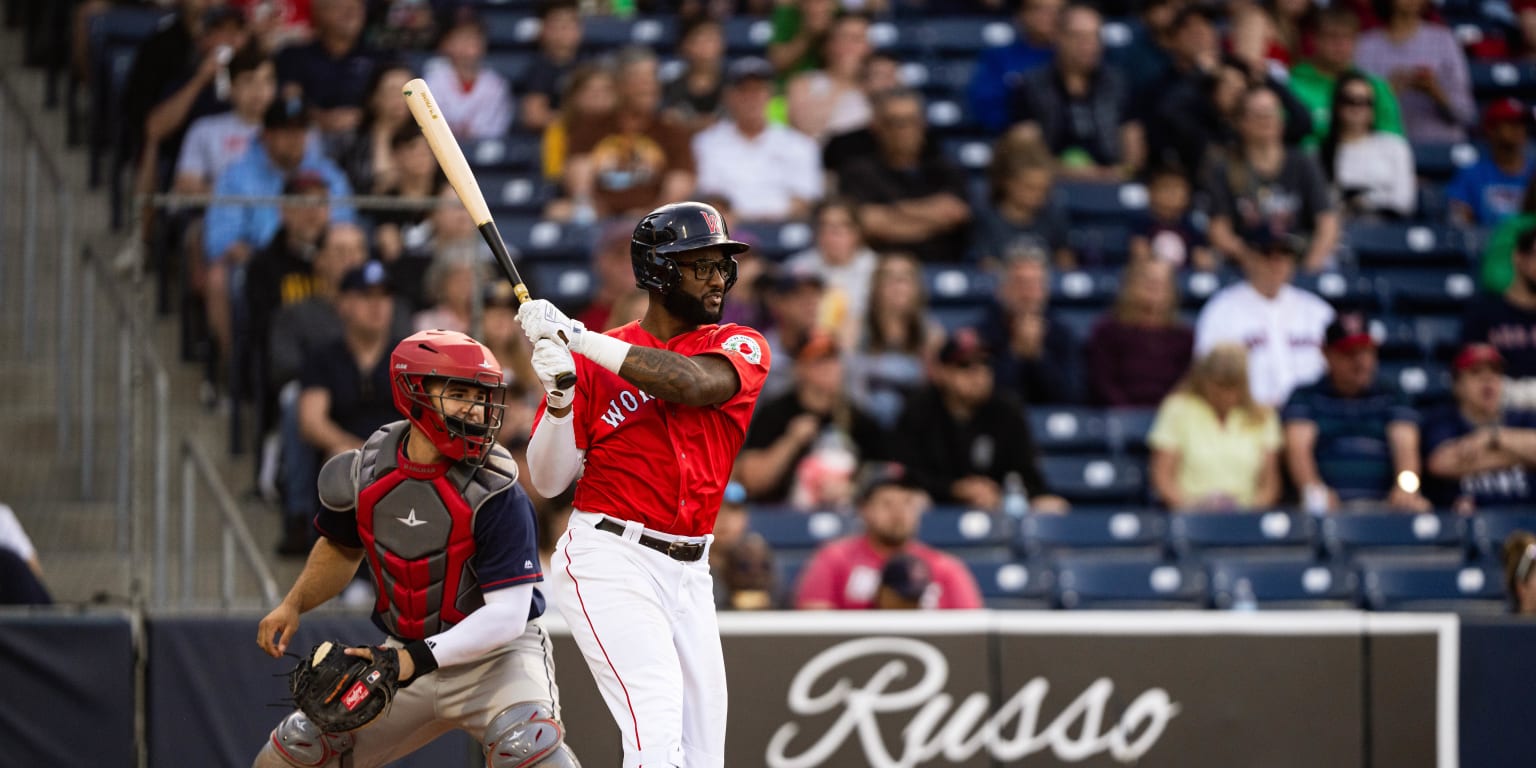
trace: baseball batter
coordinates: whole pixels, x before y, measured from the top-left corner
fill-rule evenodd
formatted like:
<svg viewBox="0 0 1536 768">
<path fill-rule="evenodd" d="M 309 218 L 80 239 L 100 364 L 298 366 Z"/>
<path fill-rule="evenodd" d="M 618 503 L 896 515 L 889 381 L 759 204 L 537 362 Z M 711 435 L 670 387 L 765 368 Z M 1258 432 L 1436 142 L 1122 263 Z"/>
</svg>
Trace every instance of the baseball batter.
<svg viewBox="0 0 1536 768">
<path fill-rule="evenodd" d="M 758 331 L 737 325 L 718 325 L 726 295 L 738 277 L 735 256 L 749 247 L 731 239 L 721 215 L 709 205 L 689 202 L 664 206 L 643 217 L 632 234 L 631 257 L 637 284 L 650 293 L 644 318 L 603 334 L 585 330 L 545 300 L 524 304 L 518 316 L 534 345 L 533 364 L 548 394 L 528 448 L 529 473 L 538 492 L 555 496 L 575 481 L 574 513 L 552 559 L 551 588 L 622 735 L 625 768 L 723 767 L 727 702 L 725 674 L 707 559 L 715 518 L 770 363 L 768 348 Z M 568 391 L 554 387 L 556 373 L 574 369 L 578 382 Z"/>
<path fill-rule="evenodd" d="M 292 766 L 379 766 L 405 755 L 456 727 L 478 738 L 491 768 L 568 768 L 579 765 L 564 743 L 548 636 L 540 622 L 545 600 L 534 585 L 542 579 L 532 505 L 517 483 L 517 464 L 494 440 L 502 419 L 505 393 L 502 368 L 487 348 L 460 332 L 424 331 L 407 338 L 392 351 L 390 365 L 395 405 L 408 419 L 381 427 L 361 448 L 339 454 L 324 465 L 319 480 L 321 511 L 314 521 L 322 534 L 289 595 L 259 625 L 258 644 L 273 657 L 283 654 L 304 613 L 342 592 L 365 556 L 378 594 L 372 620 L 388 635 L 384 648 L 398 649 L 400 689 L 391 705 L 364 729 L 322 734 L 301 710 L 280 721 L 254 764 L 261 768 Z M 370 648 L 349 648 L 347 654 L 372 659 Z"/>
</svg>

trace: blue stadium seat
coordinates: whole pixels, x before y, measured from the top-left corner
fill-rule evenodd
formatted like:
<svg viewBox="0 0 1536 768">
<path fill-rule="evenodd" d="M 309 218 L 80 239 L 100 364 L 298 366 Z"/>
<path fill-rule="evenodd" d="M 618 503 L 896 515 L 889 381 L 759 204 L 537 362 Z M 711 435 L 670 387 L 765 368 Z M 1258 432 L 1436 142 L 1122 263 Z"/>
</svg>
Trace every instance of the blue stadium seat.
<svg viewBox="0 0 1536 768">
<path fill-rule="evenodd" d="M 523 258 L 542 260 L 586 261 L 593 234 L 590 228 L 544 220 L 536 217 L 526 216 L 497 219 L 497 225 L 509 247 L 514 248 Z"/>
<path fill-rule="evenodd" d="M 1418 175 L 1435 182 L 1448 181 L 1461 169 L 1475 163 L 1479 159 L 1480 149 L 1473 144 L 1464 142 L 1450 143 L 1435 143 L 1413 142 L 1412 146 L 1416 171 Z"/>
<path fill-rule="evenodd" d="M 1050 599 L 1051 589 L 1055 581 L 1055 574 L 1048 565 L 993 558 L 966 558 L 965 562 L 976 581 L 987 607 L 994 609 L 1046 609 L 1051 607 Z"/>
<path fill-rule="evenodd" d="M 1091 408 L 1040 405 L 1027 407 L 1025 413 L 1029 421 L 1031 434 L 1039 452 L 1048 455 L 1075 453 L 1102 454 L 1111 450 L 1108 431 L 1108 419 L 1103 411 Z"/>
<path fill-rule="evenodd" d="M 930 305 L 954 305 L 971 306 L 988 303 L 996 291 L 997 283 L 995 275 L 976 267 L 961 265 L 924 265 L 923 270 L 924 282 Z"/>
<path fill-rule="evenodd" d="M 532 49 L 536 45 L 541 25 L 539 19 L 525 11 L 514 9 L 487 9 L 479 14 L 486 31 L 488 48 L 492 50 L 514 48 Z"/>
<path fill-rule="evenodd" d="M 775 596 L 778 604 L 786 608 L 793 608 L 799 579 L 813 554 L 810 550 L 794 551 L 776 551 L 774 553 L 775 583 Z"/>
<path fill-rule="evenodd" d="M 1050 317 L 1051 321 L 1059 324 L 1066 328 L 1080 345 L 1086 342 L 1090 336 L 1093 327 L 1104 313 L 1103 308 L 1091 307 L 1065 307 L 1051 310 Z"/>
<path fill-rule="evenodd" d="M 539 215 L 557 193 L 555 187 L 536 174 L 519 174 L 480 172 L 477 176 L 488 204 L 497 215 L 510 217 Z"/>
<path fill-rule="evenodd" d="M 1144 474 L 1141 462 L 1106 456 L 1045 456 L 1040 459 L 1041 469 L 1052 491 L 1074 502 L 1105 503 L 1141 503 L 1145 497 Z"/>
<path fill-rule="evenodd" d="M 1375 273 L 1378 291 L 1385 296 L 1390 309 L 1397 314 L 1408 315 L 1422 313 L 1461 315 L 1467 303 L 1477 292 L 1475 277 L 1462 271 L 1446 272 L 1442 270 L 1383 270 Z"/>
<path fill-rule="evenodd" d="M 1336 560 L 1342 560 L 1363 552 L 1382 553 L 1413 553 L 1428 554 L 1454 552 L 1463 544 L 1463 522 L 1453 514 L 1415 514 L 1396 512 L 1363 512 L 1329 515 L 1323 519 L 1321 532 L 1325 550 Z"/>
<path fill-rule="evenodd" d="M 1475 96 L 1481 100 L 1506 96 L 1527 96 L 1536 86 L 1536 65 L 1529 62 L 1509 61 L 1484 61 L 1469 58 L 1468 65 Z"/>
<path fill-rule="evenodd" d="M 1075 510 L 1065 514 L 1030 514 L 1022 518 L 1019 528 L 1017 549 L 1032 561 L 1065 552 L 1080 550 L 1129 550 L 1161 556 L 1167 528 L 1167 516 L 1159 513 L 1123 511 L 1101 512 Z"/>
<path fill-rule="evenodd" d="M 591 272 L 584 262 L 533 263 L 526 269 L 530 290 L 536 297 L 548 299 L 560 306 L 573 308 L 583 306 L 589 301 L 594 286 Z"/>
<path fill-rule="evenodd" d="M 1248 513 L 1177 513 L 1169 516 L 1169 542 L 1180 557 L 1209 557 L 1213 552 L 1241 549 L 1288 549 L 1308 557 L 1312 556 L 1316 526 L 1313 517 L 1278 511 Z"/>
<path fill-rule="evenodd" d="M 975 135 L 980 129 L 970 116 L 962 102 L 955 99 L 936 98 L 928 100 L 926 107 L 926 117 L 931 134 L 940 138 L 961 135 Z"/>
<path fill-rule="evenodd" d="M 1322 273 L 1297 275 L 1293 280 L 1294 285 L 1317 294 L 1338 309 L 1371 311 L 1379 308 L 1381 301 L 1376 282 L 1370 278 L 1350 272 L 1326 272 Z"/>
<path fill-rule="evenodd" d="M 1126 184 L 1064 181 L 1057 181 L 1053 195 L 1063 202 L 1074 225 L 1105 223 L 1122 225 L 1127 219 L 1147 207 L 1147 191 L 1144 185 L 1137 183 Z"/>
<path fill-rule="evenodd" d="M 869 25 L 867 37 L 871 45 L 876 49 L 893 51 L 903 59 L 915 58 L 922 50 L 922 36 L 921 25 L 924 19 L 893 20 L 875 21 Z"/>
<path fill-rule="evenodd" d="M 1373 320 L 1373 325 L 1380 324 L 1380 348 L 1383 359 L 1394 359 L 1406 361 L 1451 356 L 1460 345 L 1461 319 L 1457 317 L 1424 316 L 1412 317 L 1389 317 Z"/>
<path fill-rule="evenodd" d="M 1438 363 L 1430 362 L 1406 362 L 1390 360 L 1384 360 L 1379 364 L 1378 378 L 1395 386 L 1416 403 L 1429 403 L 1446 399 L 1451 392 L 1452 376 L 1448 368 Z"/>
<path fill-rule="evenodd" d="M 502 75 L 511 84 L 516 84 L 520 82 L 529 69 L 536 55 L 530 51 L 518 51 L 494 50 L 487 53 L 485 60 L 485 65 Z"/>
<path fill-rule="evenodd" d="M 947 550 L 970 549 L 974 550 L 989 549 L 1005 552 L 1012 540 L 1013 534 L 1008 519 L 1000 514 L 958 507 L 936 507 L 923 514 L 919 524 L 918 539 L 931 546 Z"/>
<path fill-rule="evenodd" d="M 993 146 L 990 139 L 968 136 L 952 136 L 941 141 L 940 146 L 942 152 L 947 159 L 963 169 L 984 175 L 992 159 Z M 946 100 L 938 103 L 951 103 Z"/>
<path fill-rule="evenodd" d="M 1366 606 L 1373 610 L 1386 611 L 1453 611 L 1458 613 L 1497 614 L 1504 612 L 1502 573 L 1490 566 L 1429 559 L 1413 560 L 1389 560 L 1367 561 L 1361 563 L 1363 592 Z"/>
<path fill-rule="evenodd" d="M 1346 231 L 1344 241 L 1353 252 L 1359 266 L 1364 269 L 1397 266 L 1429 266 L 1451 268 L 1465 268 L 1469 265 L 1470 246 L 1463 232 L 1453 226 L 1395 223 L 1362 223 L 1350 226 Z"/>
<path fill-rule="evenodd" d="M 1105 309 L 1114 303 L 1119 287 L 1118 273 L 1112 270 L 1074 270 L 1063 272 L 1054 272 L 1051 277 L 1051 303 L 1053 307 L 1078 306 Z"/>
<path fill-rule="evenodd" d="M 847 518 L 832 512 L 818 512 L 806 513 L 791 509 L 753 506 L 749 519 L 749 529 L 760 534 L 776 550 L 812 550 L 826 542 L 844 535 L 849 527 Z"/>
<path fill-rule="evenodd" d="M 770 19 L 745 16 L 735 16 L 724 20 L 723 27 L 727 48 L 730 54 L 735 56 L 755 54 L 760 55 L 766 48 L 772 37 L 772 23 Z"/>
<path fill-rule="evenodd" d="M 1146 442 L 1156 415 L 1156 408 L 1117 408 L 1107 411 L 1107 430 L 1112 450 L 1118 454 L 1146 454 L 1149 450 Z"/>
<path fill-rule="evenodd" d="M 927 52 L 949 55 L 974 54 L 987 48 L 1004 46 L 1012 43 L 1016 35 L 1014 26 L 1003 16 L 969 18 L 961 17 L 944 17 L 924 19 L 911 37 L 915 38 L 917 45 Z"/>
<path fill-rule="evenodd" d="M 963 97 L 973 76 L 975 68 L 975 59 L 970 57 L 947 59 L 936 59 L 923 63 L 915 62 L 903 66 L 903 79 L 909 86 L 922 88 L 925 92 L 938 96 L 957 98 Z M 915 76 L 919 71 L 919 67 L 922 72 L 921 81 L 916 83 L 908 81 L 906 77 Z"/>
<path fill-rule="evenodd" d="M 1218 558 L 1209 563 L 1210 588 L 1213 608 L 1232 609 L 1237 598 L 1245 593 L 1251 595 L 1258 608 L 1301 609 L 1306 608 L 1347 609 L 1358 605 L 1358 576 L 1351 570 L 1340 566 L 1318 563 L 1309 558 L 1283 557 L 1239 557 Z"/>
<path fill-rule="evenodd" d="M 1206 577 L 1201 569 L 1167 562 L 1152 558 L 1119 558 L 1100 556 L 1064 556 L 1056 561 L 1056 593 L 1058 604 L 1065 609 L 1158 608 L 1196 609 L 1204 607 L 1206 600 Z"/>
<path fill-rule="evenodd" d="M 929 315 L 945 329 L 946 334 L 951 334 L 963 328 L 977 328 L 984 319 L 989 307 L 982 305 L 970 305 L 968 306 L 946 306 L 934 307 L 929 310 Z"/>
<path fill-rule="evenodd" d="M 1080 264 L 1085 267 L 1116 266 L 1122 265 L 1127 261 L 1129 254 L 1130 232 L 1126 226 L 1107 224 L 1090 228 L 1074 228 L 1069 232 L 1068 244 L 1077 256 Z"/>
<path fill-rule="evenodd" d="M 1381 359 L 1413 362 L 1423 360 L 1426 351 L 1421 344 L 1413 318 L 1385 317 L 1371 320 L 1372 334 L 1377 340 Z"/>
<path fill-rule="evenodd" d="M 1536 511 L 1489 511 L 1476 513 L 1470 521 L 1468 540 L 1474 555 L 1487 559 L 1497 560 L 1502 549 L 1503 541 L 1512 533 L 1518 530 L 1536 533 Z"/>
<path fill-rule="evenodd" d="M 1182 306 L 1187 309 L 1198 309 L 1213 295 L 1222 288 L 1234 282 L 1236 278 L 1229 274 L 1186 270 L 1177 277 L 1179 283 L 1178 287 Z"/>
</svg>

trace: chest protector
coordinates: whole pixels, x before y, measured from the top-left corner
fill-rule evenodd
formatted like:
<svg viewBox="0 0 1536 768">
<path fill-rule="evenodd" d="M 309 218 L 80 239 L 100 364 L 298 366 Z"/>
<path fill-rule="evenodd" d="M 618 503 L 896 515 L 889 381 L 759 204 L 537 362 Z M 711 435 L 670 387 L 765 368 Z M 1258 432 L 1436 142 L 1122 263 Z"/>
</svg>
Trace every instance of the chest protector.
<svg viewBox="0 0 1536 768">
<path fill-rule="evenodd" d="M 472 564 L 476 551 L 473 533 L 476 514 L 488 500 L 513 488 L 517 478 L 516 465 L 506 451 L 497 445 L 482 468 L 461 464 L 420 465 L 401 460 L 401 442 L 409 430 L 409 422 L 399 420 L 375 432 L 360 450 L 355 465 L 357 525 L 378 593 L 375 614 L 390 634 L 408 641 L 443 632 L 485 603 Z"/>
</svg>

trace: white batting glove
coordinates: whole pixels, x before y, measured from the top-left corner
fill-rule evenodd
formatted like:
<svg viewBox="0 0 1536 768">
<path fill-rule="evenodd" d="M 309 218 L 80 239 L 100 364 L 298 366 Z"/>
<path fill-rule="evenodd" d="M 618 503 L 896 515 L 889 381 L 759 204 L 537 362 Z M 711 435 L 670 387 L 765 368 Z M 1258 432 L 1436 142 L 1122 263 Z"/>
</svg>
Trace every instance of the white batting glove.
<svg viewBox="0 0 1536 768">
<path fill-rule="evenodd" d="M 574 396 L 574 387 L 567 389 L 558 389 L 555 383 L 558 374 L 575 371 L 575 366 L 572 354 L 566 346 L 552 339 L 542 338 L 535 341 L 531 358 L 532 366 L 547 394 L 547 404 L 550 409 L 560 409 L 570 406 Z"/>
<path fill-rule="evenodd" d="M 549 339 L 568 346 L 580 331 L 585 330 L 583 324 L 568 317 L 548 300 L 539 299 L 522 304 L 518 311 L 518 318 L 529 341 L 536 344 L 540 339 Z"/>
</svg>

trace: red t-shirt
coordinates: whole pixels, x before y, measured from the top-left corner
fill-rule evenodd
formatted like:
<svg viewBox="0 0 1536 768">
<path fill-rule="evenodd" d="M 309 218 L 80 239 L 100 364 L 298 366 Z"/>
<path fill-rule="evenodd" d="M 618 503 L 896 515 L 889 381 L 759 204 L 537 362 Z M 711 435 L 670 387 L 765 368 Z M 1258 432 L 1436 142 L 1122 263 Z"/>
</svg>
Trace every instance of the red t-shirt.
<svg viewBox="0 0 1536 768">
<path fill-rule="evenodd" d="M 732 324 L 703 326 L 662 343 L 634 321 L 606 333 L 637 346 L 667 349 L 686 356 L 714 353 L 733 363 L 741 384 L 734 397 L 717 406 L 693 407 L 655 399 L 612 372 L 575 355 L 578 380 L 573 406 L 576 446 L 585 452 L 585 469 L 577 484 L 573 504 L 576 509 L 640 522 L 650 529 L 683 536 L 701 536 L 711 532 L 736 458 L 770 365 L 769 347 L 757 330 Z"/>
<path fill-rule="evenodd" d="M 796 608 L 870 609 L 874 607 L 886 559 L 873 548 L 866 536 L 856 535 L 829 543 L 816 553 L 803 572 L 796 596 Z M 955 557 L 917 542 L 909 542 L 902 551 L 925 563 L 930 571 L 931 585 L 920 601 L 923 608 L 970 610 L 983 608 L 983 602 L 977 583 L 967 567 Z"/>
</svg>

